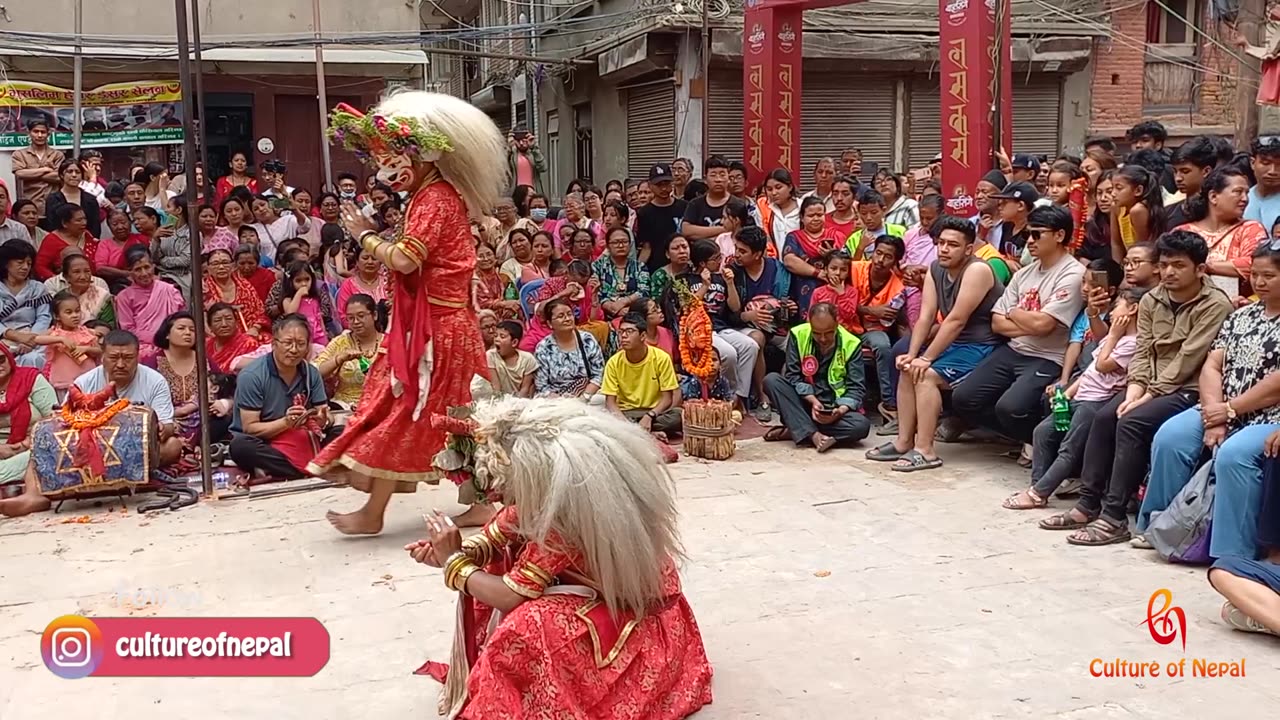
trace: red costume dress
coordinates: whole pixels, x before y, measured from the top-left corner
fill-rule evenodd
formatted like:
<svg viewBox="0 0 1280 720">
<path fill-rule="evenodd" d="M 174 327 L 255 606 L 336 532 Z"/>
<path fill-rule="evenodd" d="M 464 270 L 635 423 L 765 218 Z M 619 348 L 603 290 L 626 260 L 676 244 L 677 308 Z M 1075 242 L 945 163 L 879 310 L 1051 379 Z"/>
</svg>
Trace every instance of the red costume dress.
<svg viewBox="0 0 1280 720">
<path fill-rule="evenodd" d="M 490 628 L 495 611 L 465 595 L 463 633 L 469 667 L 466 682 L 466 700 L 459 717 L 464 720 L 523 720 L 529 718 L 554 718 L 558 720 L 674 720 L 687 717 L 711 701 L 711 670 L 694 615 L 681 589 L 674 564 L 667 564 L 663 578 L 664 599 L 640 619 L 624 611 L 617 617 L 611 616 L 602 600 L 582 596 L 599 587 L 579 555 L 553 536 L 544 544 L 527 543 L 518 535 L 518 509 L 508 505 L 476 536 L 464 542 L 465 551 L 488 572 L 502 577 L 509 589 L 528 599 Z M 430 661 L 418 671 L 444 682 L 450 667 Z"/>
<path fill-rule="evenodd" d="M 339 437 L 320 451 L 307 470 L 318 475 L 338 464 L 369 478 L 397 481 L 396 492 L 414 492 L 417 482 L 439 480 L 431 465 L 434 457 L 444 446 L 446 433 L 433 422 L 433 417 L 445 417 L 449 408 L 471 403 L 470 382 L 474 375 L 488 376 L 484 344 L 470 299 L 476 258 L 465 204 L 451 184 L 431 180 L 414 194 L 405 212 L 403 236 L 396 246 L 419 263 L 419 270 L 409 274 L 391 272 L 391 325 L 368 376 L 358 410 Z"/>
</svg>

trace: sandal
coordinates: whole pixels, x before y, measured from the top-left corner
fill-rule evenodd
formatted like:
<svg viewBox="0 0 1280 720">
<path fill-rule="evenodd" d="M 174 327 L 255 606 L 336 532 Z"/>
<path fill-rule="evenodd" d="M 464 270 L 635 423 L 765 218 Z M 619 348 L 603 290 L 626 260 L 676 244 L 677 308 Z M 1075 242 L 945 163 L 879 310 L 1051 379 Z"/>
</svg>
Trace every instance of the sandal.
<svg viewBox="0 0 1280 720">
<path fill-rule="evenodd" d="M 1100 546 L 1126 542 L 1132 537 L 1127 525 L 1117 525 L 1107 520 L 1099 518 L 1078 531 L 1067 537 L 1067 542 L 1074 545 L 1085 546 Z"/>
<path fill-rule="evenodd" d="M 763 435 L 763 440 L 767 442 L 773 442 L 784 441 L 793 439 L 787 426 L 773 426 Z"/>
<path fill-rule="evenodd" d="M 907 452 L 900 452 L 896 450 L 895 442 L 891 442 L 884 443 L 877 447 L 867 451 L 864 456 L 869 460 L 880 462 L 890 462 L 898 460 L 904 456 Z"/>
<path fill-rule="evenodd" d="M 1029 489 L 1015 494 L 1005 499 L 1002 503 L 1002 508 L 1013 510 L 1025 510 L 1042 508 L 1047 506 L 1048 502 L 1048 498 L 1042 498 L 1035 494 L 1033 489 Z"/>
<path fill-rule="evenodd" d="M 944 464 L 941 458 L 936 457 L 931 459 L 927 458 L 917 450 L 914 449 L 902 455 L 898 460 L 898 463 L 904 462 L 907 464 L 900 464 L 895 463 L 890 469 L 894 471 L 907 473 L 938 468 Z"/>
<path fill-rule="evenodd" d="M 1095 518 L 1091 518 L 1083 521 L 1077 520 L 1072 516 L 1073 509 L 1049 517 L 1040 521 L 1038 525 L 1041 529 L 1066 531 L 1064 530 L 1075 530 L 1086 527 Z"/>
</svg>

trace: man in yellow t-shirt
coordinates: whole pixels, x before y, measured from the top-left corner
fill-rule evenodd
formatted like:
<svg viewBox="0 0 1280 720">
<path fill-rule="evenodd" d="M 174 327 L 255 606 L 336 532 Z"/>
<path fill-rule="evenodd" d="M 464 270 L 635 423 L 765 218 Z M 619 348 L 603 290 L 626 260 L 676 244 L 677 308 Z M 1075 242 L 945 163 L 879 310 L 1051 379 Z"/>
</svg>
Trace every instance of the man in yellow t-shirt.
<svg viewBox="0 0 1280 720">
<path fill-rule="evenodd" d="M 671 357 L 663 350 L 646 343 L 647 319 L 644 315 L 632 313 L 624 317 L 617 329 L 622 350 L 609 359 L 605 367 L 601 391 L 608 409 L 638 423 L 645 429 L 656 434 L 678 430 L 682 423 L 678 382 Z"/>
</svg>

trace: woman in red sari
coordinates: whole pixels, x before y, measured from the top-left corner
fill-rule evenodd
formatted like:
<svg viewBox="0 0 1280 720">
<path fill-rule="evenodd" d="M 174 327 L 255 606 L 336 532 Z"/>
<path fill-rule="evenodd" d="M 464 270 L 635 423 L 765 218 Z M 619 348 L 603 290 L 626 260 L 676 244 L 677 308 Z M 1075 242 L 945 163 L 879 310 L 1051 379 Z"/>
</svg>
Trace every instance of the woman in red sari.
<svg viewBox="0 0 1280 720">
<path fill-rule="evenodd" d="M 257 291 L 249 281 L 236 272 L 231 251 L 219 248 L 207 253 L 204 262 L 208 271 L 203 280 L 203 299 L 205 312 L 210 312 L 214 304 L 224 303 L 233 307 L 236 313 L 236 320 L 241 331 L 259 343 L 270 341 L 271 322 L 266 315 L 264 304 Z"/>
<path fill-rule="evenodd" d="M 525 718 L 590 718 L 594 720 L 679 720 L 711 702 L 711 670 L 696 620 L 682 590 L 675 563 L 681 556 L 673 483 L 654 443 L 640 426 L 572 399 L 507 399 L 476 407 L 474 430 L 476 490 L 500 497 L 506 505 L 482 532 L 463 541 L 455 524 L 439 513 L 428 518 L 428 538 L 405 546 L 415 560 L 444 570 L 445 585 L 459 594 L 459 620 L 449 666 L 429 662 L 418 671 L 444 682 L 439 711 L 449 717 L 467 720 L 521 720 Z"/>
<path fill-rule="evenodd" d="M 229 166 L 230 173 L 217 179 L 214 204 L 220 206 L 230 194 L 233 188 L 240 186 L 246 186 L 253 195 L 258 194 L 259 188 L 256 179 L 248 174 L 248 161 L 246 153 L 239 151 L 234 151 L 230 159 Z"/>
<path fill-rule="evenodd" d="M 344 534 L 375 534 L 381 531 L 386 507 L 393 492 L 413 492 L 420 481 L 439 483 L 439 475 L 432 467 L 432 456 L 443 447 L 448 409 L 471 403 L 470 382 L 476 374 L 488 378 L 485 351 L 472 301 L 472 281 L 477 261 L 467 213 L 482 214 L 505 189 L 505 139 L 484 112 L 457 98 L 425 92 L 403 92 L 390 97 L 367 115 L 343 103 L 334 111 L 330 125 L 335 141 L 377 163 L 379 180 L 411 195 L 398 241 L 384 241 L 371 221 L 351 203 L 344 204 L 343 222 L 350 235 L 390 271 L 392 313 L 389 331 L 369 372 L 362 400 L 343 433 L 320 452 L 307 470 L 317 476 L 345 468 L 349 484 L 370 494 L 365 506 L 354 513 L 328 513 L 330 522 Z M 492 508 L 478 505 L 458 519 L 460 523 L 481 524 L 493 516 Z"/>
<path fill-rule="evenodd" d="M 240 310 L 228 303 L 218 301 L 207 306 L 206 319 L 210 331 L 206 343 L 206 352 L 211 372 L 234 374 L 233 363 L 236 358 L 258 352 L 261 347 L 259 341 L 245 332 L 239 319 Z"/>
<path fill-rule="evenodd" d="M 496 252 L 485 243 L 478 243 L 476 250 L 477 265 L 475 276 L 477 303 L 479 309 L 493 310 L 500 320 L 523 321 L 523 313 L 513 279 L 498 269 Z"/>
</svg>

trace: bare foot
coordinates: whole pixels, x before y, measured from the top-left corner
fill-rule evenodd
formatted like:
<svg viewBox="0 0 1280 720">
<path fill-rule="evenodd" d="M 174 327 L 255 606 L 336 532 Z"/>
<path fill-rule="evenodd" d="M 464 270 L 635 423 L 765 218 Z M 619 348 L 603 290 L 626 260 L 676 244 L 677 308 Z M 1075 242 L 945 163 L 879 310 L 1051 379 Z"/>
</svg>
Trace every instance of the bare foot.
<svg viewBox="0 0 1280 720">
<path fill-rule="evenodd" d="M 477 504 L 471 506 L 465 511 L 458 515 L 452 516 L 453 523 L 461 528 L 466 527 L 479 527 L 484 525 L 490 521 L 497 513 L 497 509 L 493 505 Z"/>
<path fill-rule="evenodd" d="M 326 519 L 340 532 L 347 535 L 375 535 L 380 533 L 383 527 L 383 519 L 380 515 L 374 516 L 369 515 L 362 511 L 340 514 L 330 511 L 326 515 Z"/>
<path fill-rule="evenodd" d="M 835 439 L 820 432 L 816 432 L 811 436 L 811 440 L 818 453 L 824 453 L 833 447 L 836 443 Z"/>
<path fill-rule="evenodd" d="M 39 494 L 25 493 L 16 497 L 0 500 L 0 514 L 9 517 L 19 517 L 47 510 L 52 506 L 49 499 Z"/>
</svg>

